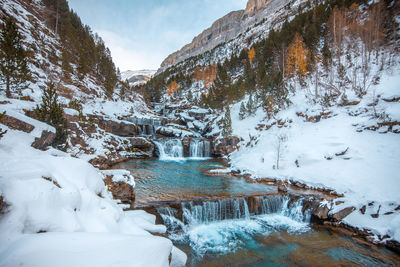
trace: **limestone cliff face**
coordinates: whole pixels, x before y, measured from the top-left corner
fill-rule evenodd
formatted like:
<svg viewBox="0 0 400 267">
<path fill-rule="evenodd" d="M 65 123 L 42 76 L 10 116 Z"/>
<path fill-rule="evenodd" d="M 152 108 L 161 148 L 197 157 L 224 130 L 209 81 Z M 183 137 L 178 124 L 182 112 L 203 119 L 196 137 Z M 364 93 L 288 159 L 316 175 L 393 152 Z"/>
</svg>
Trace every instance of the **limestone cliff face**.
<svg viewBox="0 0 400 267">
<path fill-rule="evenodd" d="M 288 2 L 288 0 L 249 0 L 245 10 L 233 11 L 213 23 L 211 27 L 203 31 L 202 33 L 195 37 L 191 43 L 186 45 L 178 51 L 170 55 L 162 62 L 161 67 L 166 67 L 177 63 L 185 59 L 205 52 L 214 48 L 220 44 L 229 41 L 233 39 L 267 15 L 275 9 L 282 6 Z"/>
</svg>

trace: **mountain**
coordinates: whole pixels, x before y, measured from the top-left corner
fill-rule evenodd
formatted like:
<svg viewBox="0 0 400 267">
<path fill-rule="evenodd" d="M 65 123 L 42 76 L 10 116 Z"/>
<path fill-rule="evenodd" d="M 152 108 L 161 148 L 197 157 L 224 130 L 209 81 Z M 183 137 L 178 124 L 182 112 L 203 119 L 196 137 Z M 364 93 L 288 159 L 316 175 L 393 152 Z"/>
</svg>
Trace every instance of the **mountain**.
<svg viewBox="0 0 400 267">
<path fill-rule="evenodd" d="M 128 80 L 128 83 L 132 86 L 136 86 L 144 84 L 151 79 L 151 78 L 156 72 L 156 70 L 141 70 L 135 71 L 129 70 L 121 73 L 121 80 L 126 81 L 124 80 Z"/>
<path fill-rule="evenodd" d="M 304 188 L 323 188 L 336 191 L 340 197 L 340 201 L 328 203 L 331 213 L 350 211 L 340 223 L 369 233 L 375 242 L 389 245 L 400 241 L 400 213 L 393 208 L 400 205 L 398 171 L 400 120 L 400 92 L 397 85 L 400 81 L 400 55 L 398 49 L 400 42 L 400 1 L 333 0 L 323 1 L 257 1 L 249 0 L 245 10 L 231 12 L 217 21 L 181 49 L 167 57 L 155 75 L 146 85 L 150 101 L 164 103 L 168 117 L 192 127 L 199 129 L 203 136 L 213 140 L 215 151 L 229 160 L 230 167 L 221 172 L 239 173 L 257 180 L 271 177 L 287 184 L 297 184 Z M 190 115 L 197 106 L 210 112 L 204 119 L 196 119 Z"/>
<path fill-rule="evenodd" d="M 285 16 L 290 8 L 292 11 L 298 5 L 306 1 L 280 0 L 249 0 L 247 4 L 246 9 L 232 12 L 214 22 L 211 26 L 193 39 L 192 42 L 184 46 L 184 47 L 168 56 L 161 64 L 161 69 L 165 69 L 167 67 L 178 63 L 186 59 L 203 53 L 211 50 L 236 38 L 235 44 L 237 46 L 239 42 L 245 46 L 249 45 L 250 38 L 254 38 L 253 32 L 248 31 L 257 24 L 265 24 L 269 28 L 271 27 L 271 23 L 278 24 L 277 16 L 285 10 Z M 244 35 L 239 38 L 237 38 L 240 35 Z"/>
</svg>

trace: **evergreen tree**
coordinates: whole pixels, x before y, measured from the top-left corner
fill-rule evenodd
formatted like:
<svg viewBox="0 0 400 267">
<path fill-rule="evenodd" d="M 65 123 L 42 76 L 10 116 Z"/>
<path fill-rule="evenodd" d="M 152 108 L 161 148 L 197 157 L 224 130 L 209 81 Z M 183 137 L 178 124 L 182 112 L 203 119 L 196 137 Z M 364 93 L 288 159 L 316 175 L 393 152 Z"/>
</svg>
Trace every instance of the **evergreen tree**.
<svg viewBox="0 0 400 267">
<path fill-rule="evenodd" d="M 229 105 L 228 104 L 225 111 L 225 115 L 223 121 L 223 126 L 222 133 L 223 137 L 228 137 L 232 135 L 232 123 L 231 118 Z"/>
<path fill-rule="evenodd" d="M 0 34 L 0 79 L 3 84 L 5 84 L 6 96 L 11 98 L 12 91 L 20 92 L 21 89 L 26 88 L 27 84 L 26 83 L 29 78 L 29 71 L 27 65 L 27 57 L 26 52 L 22 45 L 22 38 L 19 32 L 15 23 L 11 17 L 8 17 L 3 25 Z"/>
<path fill-rule="evenodd" d="M 67 124 L 66 120 L 63 116 L 63 109 L 57 101 L 57 94 L 54 83 L 51 82 L 47 84 L 47 88 L 43 89 L 42 104 L 36 107 L 35 112 L 39 120 L 44 122 L 56 128 L 56 136 L 54 141 L 53 146 L 60 149 L 66 149 L 67 131 Z"/>
<path fill-rule="evenodd" d="M 70 64 L 70 57 L 68 51 L 65 49 L 63 49 L 62 54 L 62 59 L 61 57 L 62 63 L 62 65 L 63 75 L 65 79 L 69 80 L 73 71 L 73 69 L 71 65 Z"/>
<path fill-rule="evenodd" d="M 247 111 L 248 115 L 254 115 L 256 111 L 256 109 L 255 104 L 254 104 L 252 95 L 250 95 L 249 98 L 247 105 Z"/>
<path fill-rule="evenodd" d="M 242 102 L 240 107 L 239 116 L 240 120 L 243 120 L 245 118 L 247 114 L 247 110 L 244 104 L 244 102 Z"/>
<path fill-rule="evenodd" d="M 187 100 L 190 102 L 194 102 L 192 101 L 193 99 L 193 95 L 190 89 L 189 89 L 187 97 Z"/>
<path fill-rule="evenodd" d="M 220 107 L 223 105 L 227 95 L 231 92 L 232 82 L 230 77 L 227 72 L 225 67 L 219 64 L 218 63 L 217 70 L 218 68 L 216 80 L 214 81 L 214 85 L 213 89 L 214 93 L 212 96 L 214 101 L 215 106 L 212 107 L 216 108 Z"/>
<path fill-rule="evenodd" d="M 7 131 L 8 130 L 3 131 L 0 127 L 0 140 L 2 138 Z M 5 113 L 4 111 L 1 115 L 0 113 L 0 122 L 1 122 L 5 115 Z"/>
</svg>

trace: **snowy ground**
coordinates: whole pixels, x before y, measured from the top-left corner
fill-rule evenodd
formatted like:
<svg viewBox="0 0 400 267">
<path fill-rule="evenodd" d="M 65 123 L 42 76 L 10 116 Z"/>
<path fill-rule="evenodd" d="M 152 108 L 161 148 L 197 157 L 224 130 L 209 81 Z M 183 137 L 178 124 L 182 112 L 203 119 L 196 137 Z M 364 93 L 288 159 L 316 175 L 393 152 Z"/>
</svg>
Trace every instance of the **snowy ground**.
<svg viewBox="0 0 400 267">
<path fill-rule="evenodd" d="M 51 148 L 46 151 L 35 150 L 31 145 L 35 137 L 39 137 L 44 129 L 54 132 L 54 128 L 25 116 L 18 110 L 29 107 L 31 102 L 17 101 L 16 104 L 0 105 L 1 111 L 6 110 L 7 114 L 35 126 L 34 130 L 29 134 L 21 131 L 13 130 L 1 124 L 2 129 L 8 131 L 0 141 L 0 194 L 6 204 L 5 211 L 0 217 L 0 266 L 18 266 L 22 265 L 33 266 L 169 266 L 169 257 L 172 252 L 172 266 L 183 266 L 186 261 L 186 255 L 174 247 L 169 239 L 151 235 L 150 233 L 165 233 L 166 229 L 161 225 L 155 225 L 155 217 L 142 211 L 132 211 L 124 212 L 105 187 L 103 180 L 104 174 L 84 160 L 72 157 L 68 154 Z M 121 171 L 116 171 L 116 178 L 122 175 Z M 130 180 L 131 186 L 135 181 Z"/>
<path fill-rule="evenodd" d="M 352 205 L 358 209 L 343 220 L 351 225 L 372 230 L 377 235 L 382 236 L 387 235 L 400 242 L 400 211 L 394 209 L 400 205 L 400 175 L 400 135 L 392 132 L 387 132 L 387 125 L 376 131 L 364 130 L 360 132 L 356 131 L 383 121 L 373 118 L 373 108 L 367 105 L 373 102 L 374 95 L 381 95 L 376 112 L 388 115 L 390 121 L 400 121 L 400 102 L 384 102 L 382 98 L 400 97 L 400 75 L 392 76 L 388 75 L 382 78 L 381 84 L 371 89 L 358 105 L 341 107 L 337 106 L 325 109 L 317 105 L 311 105 L 302 91 L 298 91 L 296 95 L 291 98 L 293 104 L 286 110 L 279 112 L 275 119 L 269 121 L 265 118 L 265 114 L 260 108 L 255 115 L 239 121 L 240 102 L 231 107 L 231 113 L 234 135 L 242 137 L 245 141 L 241 142 L 241 148 L 230 156 L 231 164 L 231 169 L 237 169 L 250 174 L 254 177 L 271 177 L 275 178 L 300 181 L 315 187 L 327 187 L 344 194 L 344 203 L 334 208 L 335 211 Z M 331 112 L 328 118 L 315 123 L 311 122 L 306 122 L 304 117 L 296 115 L 297 111 L 312 116 L 324 112 Z M 282 126 L 274 125 L 268 130 L 259 131 L 255 129 L 259 124 L 271 125 L 273 121 L 280 120 L 286 123 Z M 279 140 L 280 140 L 280 155 L 279 169 L 276 168 Z M 365 205 L 367 209 L 364 215 L 358 210 Z M 378 213 L 379 206 L 379 218 L 373 218 L 369 215 Z M 347 152 L 343 155 L 338 155 L 343 152 L 348 148 Z M 383 215 L 387 212 L 393 212 L 392 214 Z M 399 129 L 399 125 L 392 128 Z"/>
</svg>

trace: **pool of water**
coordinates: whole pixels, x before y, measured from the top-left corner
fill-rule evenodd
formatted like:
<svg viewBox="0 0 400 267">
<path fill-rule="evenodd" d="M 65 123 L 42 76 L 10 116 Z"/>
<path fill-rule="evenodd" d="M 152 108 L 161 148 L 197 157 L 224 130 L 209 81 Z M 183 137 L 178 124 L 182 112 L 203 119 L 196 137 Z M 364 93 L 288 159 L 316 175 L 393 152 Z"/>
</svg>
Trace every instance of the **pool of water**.
<svg viewBox="0 0 400 267">
<path fill-rule="evenodd" d="M 263 184 L 251 183 L 242 178 L 227 176 L 222 176 L 206 175 L 207 170 L 224 167 L 223 162 L 219 160 L 205 159 L 207 160 L 189 160 L 170 161 L 152 160 L 134 160 L 119 164 L 116 168 L 128 169 L 135 178 L 136 185 L 135 192 L 135 206 L 142 206 L 155 201 L 168 201 L 180 199 L 187 199 L 217 196 L 230 196 L 247 195 L 264 194 L 276 192 L 276 186 L 271 186 Z"/>
<path fill-rule="evenodd" d="M 276 186 L 246 182 L 243 178 L 207 175 L 207 170 L 224 167 L 223 161 L 214 160 L 189 160 L 180 161 L 134 160 L 121 164 L 116 167 L 130 170 L 136 181 L 135 196 L 136 194 L 135 207 L 149 206 L 156 202 L 164 201 L 187 200 L 177 205 L 157 206 L 157 211 L 161 216 L 168 230 L 168 237 L 188 255 L 187 266 L 349 266 L 400 266 L 400 256 L 383 248 L 360 242 L 327 229 L 315 229 L 310 224 L 310 213 L 304 212 L 302 197 L 294 201 L 287 195 L 276 195 Z M 262 207 L 258 213 L 253 212 L 246 200 L 255 197 L 261 201 Z"/>
<path fill-rule="evenodd" d="M 177 246 L 188 254 L 188 266 L 252 266 L 256 267 L 267 266 L 372 266 L 399 266 L 400 262 L 399 256 L 388 250 L 369 246 L 355 241 L 350 238 L 331 231 L 326 229 L 312 229 L 292 232 L 293 231 L 271 227 L 269 231 L 262 234 L 258 233 L 250 237 L 243 237 L 242 245 L 234 251 L 223 253 L 208 252 L 200 257 L 189 245 L 180 244 Z"/>
</svg>

